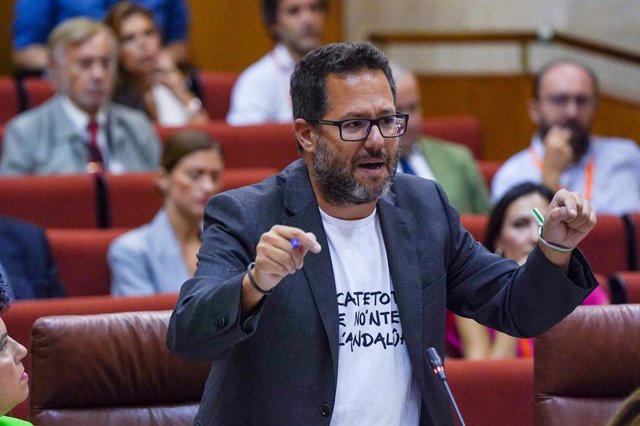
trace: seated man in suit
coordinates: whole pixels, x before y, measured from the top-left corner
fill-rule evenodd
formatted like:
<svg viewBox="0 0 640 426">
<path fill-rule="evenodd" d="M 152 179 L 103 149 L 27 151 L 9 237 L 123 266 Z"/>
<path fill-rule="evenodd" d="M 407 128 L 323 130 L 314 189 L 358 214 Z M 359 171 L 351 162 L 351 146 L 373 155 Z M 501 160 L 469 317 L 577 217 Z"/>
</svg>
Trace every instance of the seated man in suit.
<svg viewBox="0 0 640 426">
<path fill-rule="evenodd" d="M 160 146 L 158 138 L 149 119 L 141 112 L 109 102 L 117 63 L 117 42 L 110 29 L 101 23 L 84 18 L 75 18 L 64 22 L 55 28 L 49 39 L 49 51 L 52 75 L 57 95 L 39 107 L 21 114 L 9 122 L 5 130 L 3 152 L 0 164 L 0 174 L 7 175 L 79 173 L 106 170 L 113 172 L 152 170 L 158 166 Z"/>
<path fill-rule="evenodd" d="M 323 32 L 328 0 L 262 0 L 262 17 L 269 33 L 276 43 L 276 47 L 258 61 L 245 70 L 239 77 L 233 88 L 229 110 L 226 120 L 230 125 L 246 125 L 273 122 L 292 122 L 292 112 L 289 91 L 289 81 L 295 65 L 306 53 L 320 45 Z"/>
<path fill-rule="evenodd" d="M 393 62 L 391 66 L 397 88 L 397 110 L 410 115 L 405 135 L 401 137 L 400 155 L 398 166 L 398 171 L 436 180 L 442 185 L 452 205 L 462 213 L 487 214 L 490 207 L 488 191 L 470 150 L 465 146 L 427 136 L 422 133 L 422 114 L 419 84 L 415 74 Z"/>
<path fill-rule="evenodd" d="M 4 216 L 0 216 L 0 262 L 4 267 L 6 273 L 10 280 L 10 287 L 15 299 L 33 299 L 57 297 L 62 297 L 66 295 L 66 290 L 59 281 L 57 267 L 53 258 L 45 232 L 41 227 L 33 224 Z"/>
<path fill-rule="evenodd" d="M 492 183 L 492 198 L 494 202 L 501 198 L 511 187 L 526 181 L 540 183 L 554 190 L 561 188 L 579 192 L 589 200 L 598 213 L 618 215 L 634 211 L 640 211 L 640 149 L 634 141 L 620 138 L 596 136 L 591 134 L 597 111 L 599 88 L 596 74 L 585 65 L 571 60 L 558 60 L 545 65 L 534 78 L 532 98 L 529 104 L 529 113 L 532 120 L 538 127 L 529 147 L 510 157 L 497 172 Z"/>
<path fill-rule="evenodd" d="M 444 348 L 445 308 L 517 336 L 538 335 L 573 310 L 597 284 L 586 260 L 575 247 L 595 225 L 596 218 L 586 199 L 564 190 L 558 191 L 548 210 L 539 242 L 522 268 L 485 250 L 460 224 L 459 216 L 437 182 L 397 172 L 398 138 L 406 132 L 407 114 L 396 111 L 395 84 L 386 57 L 369 43 L 336 43 L 311 51 L 296 66 L 291 81 L 294 126 L 300 157 L 279 174 L 254 185 L 216 194 L 205 207 L 204 231 L 195 276 L 184 283 L 168 327 L 167 344 L 176 354 L 213 363 L 194 425 L 322 424 L 453 425 L 445 390 L 427 362 L 425 348 Z"/>
</svg>

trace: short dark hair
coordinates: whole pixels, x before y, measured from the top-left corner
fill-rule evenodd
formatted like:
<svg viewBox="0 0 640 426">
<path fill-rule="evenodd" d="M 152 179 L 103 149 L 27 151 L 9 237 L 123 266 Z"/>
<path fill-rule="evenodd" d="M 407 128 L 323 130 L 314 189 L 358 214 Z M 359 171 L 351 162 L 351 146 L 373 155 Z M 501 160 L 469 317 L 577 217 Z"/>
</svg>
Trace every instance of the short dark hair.
<svg viewBox="0 0 640 426">
<path fill-rule="evenodd" d="M 326 79 L 329 74 L 350 74 L 365 70 L 382 70 L 385 75 L 390 86 L 395 104 L 396 96 L 396 88 L 387 56 L 371 44 L 367 43 L 335 43 L 322 46 L 308 53 L 296 66 L 291 77 L 290 90 L 294 120 L 300 118 L 312 120 L 321 118 L 325 115 L 329 108 Z"/>
<path fill-rule="evenodd" d="M 547 72 L 558 66 L 567 64 L 575 66 L 585 71 L 590 77 L 592 81 L 596 96 L 599 92 L 599 81 L 597 76 L 593 69 L 582 63 L 571 59 L 564 58 L 562 59 L 554 60 L 544 65 L 534 76 L 532 84 L 532 95 L 533 99 L 539 99 L 539 93 L 542 79 L 543 79 Z"/>
<path fill-rule="evenodd" d="M 517 185 L 508 190 L 494 206 L 490 215 L 484 240 L 484 246 L 491 252 L 495 252 L 495 243 L 499 236 L 505 221 L 507 211 L 513 202 L 525 195 L 537 193 L 546 199 L 550 202 L 553 198 L 554 194 L 549 188 L 543 185 L 530 182 L 526 182 Z"/>
<path fill-rule="evenodd" d="M 206 132 L 202 130 L 192 129 L 184 129 L 175 132 L 169 137 L 164 145 L 160 163 L 162 168 L 168 173 L 172 171 L 182 158 L 192 153 L 202 150 L 214 150 L 222 155 L 221 145 Z"/>
<path fill-rule="evenodd" d="M 8 308 L 12 300 L 12 293 L 9 287 L 9 283 L 5 271 L 0 264 L 0 314 L 4 313 Z"/>
<path fill-rule="evenodd" d="M 269 27 L 276 23 L 277 19 L 277 11 L 279 3 L 279 0 L 263 0 L 261 6 L 262 19 L 265 25 L 265 26 Z M 320 4 L 324 10 L 328 9 L 328 0 L 320 0 Z"/>
</svg>

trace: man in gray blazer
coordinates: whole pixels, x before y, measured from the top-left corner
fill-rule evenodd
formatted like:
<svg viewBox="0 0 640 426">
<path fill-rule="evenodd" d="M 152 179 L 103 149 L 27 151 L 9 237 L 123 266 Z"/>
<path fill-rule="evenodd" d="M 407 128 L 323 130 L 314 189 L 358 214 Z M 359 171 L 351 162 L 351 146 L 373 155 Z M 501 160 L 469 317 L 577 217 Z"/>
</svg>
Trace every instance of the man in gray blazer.
<svg viewBox="0 0 640 426">
<path fill-rule="evenodd" d="M 212 368 L 194 425 L 333 424 L 436 425 L 453 424 L 445 390 L 427 363 L 426 348 L 444 349 L 445 308 L 516 336 L 538 335 L 572 311 L 597 284 L 585 258 L 574 248 L 595 225 L 595 213 L 581 196 L 560 190 L 550 205 L 539 244 L 523 267 L 486 251 L 460 224 L 459 217 L 436 182 L 408 175 L 395 175 L 399 138 L 406 130 L 407 115 L 395 112 L 395 87 L 386 57 L 372 45 L 343 43 L 324 46 L 309 53 L 296 67 L 290 84 L 300 160 L 259 184 L 219 194 L 211 199 L 205 210 L 205 227 L 196 276 L 184 283 L 169 325 L 168 347 L 189 359 L 212 361 Z"/>
<path fill-rule="evenodd" d="M 4 175 L 80 173 L 104 170 L 115 172 L 150 170 L 157 168 L 160 149 L 159 141 L 151 123 L 141 112 L 109 102 L 117 63 L 117 43 L 110 29 L 101 23 L 84 18 L 76 18 L 65 21 L 56 27 L 49 38 L 50 71 L 56 90 L 56 96 L 39 107 L 21 114 L 10 121 L 5 129 L 2 158 L 0 162 L 0 173 Z"/>
</svg>

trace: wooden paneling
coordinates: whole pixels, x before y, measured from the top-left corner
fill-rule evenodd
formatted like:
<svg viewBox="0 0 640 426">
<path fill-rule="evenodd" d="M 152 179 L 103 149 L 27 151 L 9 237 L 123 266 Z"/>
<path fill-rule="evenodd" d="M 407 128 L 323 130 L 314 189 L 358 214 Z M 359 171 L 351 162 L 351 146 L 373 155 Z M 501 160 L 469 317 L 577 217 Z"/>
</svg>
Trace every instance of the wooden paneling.
<svg viewBox="0 0 640 426">
<path fill-rule="evenodd" d="M 528 146 L 535 127 L 530 121 L 527 110 L 527 103 L 530 97 L 531 85 L 531 77 L 522 75 L 459 75 L 455 76 L 431 75 L 420 75 L 419 79 L 421 84 L 422 104 L 425 115 L 431 116 L 472 113 L 481 120 L 483 131 L 483 158 L 488 160 L 503 161 L 516 152 Z M 640 105 L 630 103 L 606 96 L 601 96 L 599 111 L 593 133 L 602 135 L 624 137 L 640 142 Z"/>
<path fill-rule="evenodd" d="M 202 69 L 239 72 L 257 60 L 273 47 L 273 43 L 261 21 L 261 2 L 257 0 L 189 0 L 192 18 L 191 39 L 191 55 L 194 63 Z M 330 5 L 326 23 L 325 42 L 334 42 L 341 40 L 340 0 L 329 0 Z"/>
<path fill-rule="evenodd" d="M 11 49 L 12 35 L 13 11 L 14 7 L 14 0 L 1 0 L 0 3 L 0 75 L 10 74 L 12 71 Z"/>
</svg>

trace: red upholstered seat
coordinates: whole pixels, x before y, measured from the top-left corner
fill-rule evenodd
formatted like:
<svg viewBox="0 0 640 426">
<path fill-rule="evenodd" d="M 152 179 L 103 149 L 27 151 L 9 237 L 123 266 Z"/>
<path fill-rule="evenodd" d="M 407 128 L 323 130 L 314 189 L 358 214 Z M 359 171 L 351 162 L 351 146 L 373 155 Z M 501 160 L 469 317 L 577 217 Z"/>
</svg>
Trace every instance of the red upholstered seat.
<svg viewBox="0 0 640 426">
<path fill-rule="evenodd" d="M 470 214 L 462 214 L 461 217 L 461 222 L 464 228 L 468 230 L 476 240 L 482 243 L 484 239 L 485 234 L 488 221 L 488 215 Z"/>
<path fill-rule="evenodd" d="M 158 312 L 135 312 L 80 316 L 63 316 L 40 318 L 34 325 L 32 334 L 31 403 L 34 424 L 41 426 L 77 425 L 188 425 L 193 421 L 211 364 L 187 362 L 169 351 L 166 345 L 167 327 L 170 311 Z"/>
<path fill-rule="evenodd" d="M 107 260 L 108 248 L 112 240 L 127 230 L 125 229 L 48 229 L 47 233 L 53 254 L 59 269 L 60 279 L 67 290 L 68 296 L 73 297 L 82 296 L 105 295 L 110 294 L 111 275 Z"/>
<path fill-rule="evenodd" d="M 451 389 L 466 424 L 477 426 L 492 426 L 496 425 L 505 426 L 526 426 L 533 425 L 533 358 L 520 358 L 515 359 L 474 361 L 459 359 L 450 359 L 445 362 L 445 367 Z"/>
<path fill-rule="evenodd" d="M 19 113 L 19 104 L 17 87 L 13 78 L 6 76 L 0 76 L 0 124 L 4 124 Z"/>
<path fill-rule="evenodd" d="M 55 92 L 53 85 L 50 80 L 38 77 L 29 77 L 22 80 L 22 84 L 26 95 L 26 108 L 33 108 L 39 106 L 53 96 Z"/>
<path fill-rule="evenodd" d="M 496 173 L 503 163 L 499 161 L 478 160 L 477 162 L 478 168 L 484 179 L 486 185 L 490 190 L 492 183 L 492 181 Z"/>
<path fill-rule="evenodd" d="M 162 206 L 162 198 L 160 192 L 155 186 L 156 173 L 129 173 L 118 175 L 108 175 L 112 223 L 115 228 L 124 227 L 128 228 L 137 227 L 149 222 Z M 223 190 L 231 189 L 256 183 L 277 172 L 276 168 L 244 168 L 240 169 L 227 168 L 224 173 L 223 182 Z"/>
<path fill-rule="evenodd" d="M 471 150 L 476 159 L 482 159 L 482 133 L 481 124 L 478 118 L 472 115 L 460 115 L 456 116 L 428 117 L 423 119 L 423 124 L 422 129 L 424 134 L 465 145 Z"/>
<path fill-rule="evenodd" d="M 30 337 L 33 324 L 39 318 L 52 315 L 80 315 L 115 312 L 158 310 L 172 309 L 175 305 L 177 298 L 177 294 L 158 294 L 158 295 L 139 297 L 126 297 L 96 296 L 86 297 L 16 301 L 2 317 L 7 326 L 8 331 L 15 340 L 30 348 Z M 26 419 L 28 411 L 28 401 L 13 409 L 13 415 Z M 23 362 L 30 373 L 31 350 Z M 65 359 L 57 359 L 58 364 Z M 97 345 L 94 340 L 93 345 Z"/>
<path fill-rule="evenodd" d="M 596 226 L 579 245 L 579 247 L 588 259 L 594 272 L 603 274 L 608 276 L 617 271 L 628 270 L 630 262 L 630 256 L 628 248 L 628 236 L 624 222 L 621 217 L 606 215 L 598 215 L 598 222 Z"/>
<path fill-rule="evenodd" d="M 640 304 L 640 271 L 622 271 L 614 274 L 611 281 L 613 291 L 617 290 L 621 292 L 621 293 L 617 299 L 618 302 L 623 303 Z"/>
<path fill-rule="evenodd" d="M 220 120 L 203 126 L 189 126 L 195 128 L 205 130 L 221 144 L 224 154 L 226 168 L 242 168 L 271 167 L 279 170 L 298 158 L 297 146 L 292 124 L 269 124 L 250 126 L 230 126 Z M 168 128 L 158 127 L 158 132 L 162 141 L 166 141 L 169 136 L 181 128 Z"/>
<path fill-rule="evenodd" d="M 236 73 L 213 71 L 199 71 L 198 76 L 200 81 L 203 94 L 203 105 L 212 120 L 224 120 L 229 109 L 232 89 L 238 76 Z"/>
<path fill-rule="evenodd" d="M 91 175 L 72 175 L 40 176 L 6 177 L 0 178 L 0 214 L 11 216 L 35 223 L 47 228 L 86 228 L 97 227 L 97 204 L 94 179 Z"/>
<path fill-rule="evenodd" d="M 536 339 L 534 359 L 535 405 L 535 419 L 538 426 L 604 425 L 625 398 L 640 385 L 640 363 L 637 358 L 640 345 L 640 305 L 580 306 L 565 319 Z"/>
</svg>

